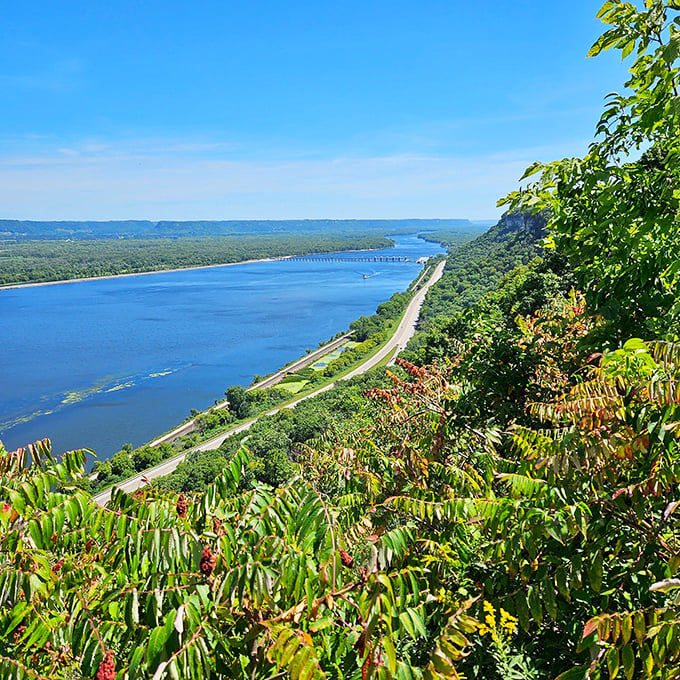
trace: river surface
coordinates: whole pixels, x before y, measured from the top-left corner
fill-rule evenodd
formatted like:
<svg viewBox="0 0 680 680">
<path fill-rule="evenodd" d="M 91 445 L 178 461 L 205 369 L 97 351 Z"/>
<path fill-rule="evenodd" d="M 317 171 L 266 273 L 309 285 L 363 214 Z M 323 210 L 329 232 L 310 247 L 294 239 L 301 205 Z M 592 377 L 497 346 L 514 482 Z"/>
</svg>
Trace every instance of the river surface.
<svg viewBox="0 0 680 680">
<path fill-rule="evenodd" d="M 351 258 L 379 255 L 417 257 L 442 253 L 443 249 L 414 235 L 394 237 L 396 248 L 380 251 L 334 254 L 342 262 L 276 261 L 14 289 L 0 290 L 0 438 L 9 450 L 48 436 L 56 452 L 83 447 L 95 449 L 99 459 L 106 459 L 128 442 L 138 447 L 183 421 L 192 408 L 203 410 L 222 397 L 226 388 L 234 384 L 248 385 L 256 374 L 269 374 L 346 328 L 353 319 L 374 313 L 377 306 L 395 292 L 405 290 L 423 267 L 415 263 L 355 262 Z"/>
</svg>

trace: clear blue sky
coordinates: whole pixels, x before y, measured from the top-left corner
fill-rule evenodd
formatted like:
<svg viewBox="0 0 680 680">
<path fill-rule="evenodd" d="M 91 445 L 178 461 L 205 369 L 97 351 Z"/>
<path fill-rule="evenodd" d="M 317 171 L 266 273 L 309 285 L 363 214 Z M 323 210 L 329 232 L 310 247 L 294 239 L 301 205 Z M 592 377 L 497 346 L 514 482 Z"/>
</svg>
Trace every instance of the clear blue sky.
<svg viewBox="0 0 680 680">
<path fill-rule="evenodd" d="M 603 27 L 594 17 L 601 3 L 592 0 L 487 2 L 411 0 L 222 1 L 91 0 L 84 2 L 51 1 L 5 3 L 0 33 L 0 217 L 28 219 L 164 219 L 449 217 L 490 218 L 499 214 L 495 200 L 515 188 L 522 169 L 534 160 L 582 154 L 591 139 L 605 93 L 622 87 L 625 71 L 615 54 L 586 60 L 586 52 Z"/>
</svg>

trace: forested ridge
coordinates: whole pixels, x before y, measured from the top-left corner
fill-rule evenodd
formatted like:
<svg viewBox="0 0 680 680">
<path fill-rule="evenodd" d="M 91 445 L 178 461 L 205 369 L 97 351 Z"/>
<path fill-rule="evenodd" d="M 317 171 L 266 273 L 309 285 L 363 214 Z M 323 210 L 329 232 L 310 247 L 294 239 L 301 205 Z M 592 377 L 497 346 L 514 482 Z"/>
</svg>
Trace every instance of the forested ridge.
<svg viewBox="0 0 680 680">
<path fill-rule="evenodd" d="M 247 260 L 340 251 L 388 248 L 395 243 L 381 235 L 365 236 L 284 234 L 280 235 L 235 236 L 167 239 L 84 240 L 68 241 L 41 240 L 6 244 L 0 243 L 0 285 L 55 281 L 235 263 Z"/>
<path fill-rule="evenodd" d="M 498 258 L 495 287 L 458 304 L 453 299 L 429 308 L 429 327 L 406 361 L 328 398 L 331 410 L 341 412 L 337 427 L 325 427 L 322 412 L 309 405 L 306 417 L 284 416 L 263 435 L 220 452 L 215 481 L 196 493 L 174 484 L 146 487 L 133 495 L 115 491 L 107 507 L 98 507 L 80 486 L 87 451 L 52 457 L 47 440 L 0 456 L 0 668 L 5 678 L 293 678 L 617 680 L 680 678 L 680 181 L 680 6 L 673 0 L 649 0 L 642 6 L 608 0 L 598 14 L 608 28 L 589 54 L 615 48 L 631 62 L 626 94 L 610 96 L 587 155 L 530 167 L 527 187 L 503 199 L 512 213 L 504 222 L 546 223 L 542 247 L 511 233 L 491 237 L 516 243 L 513 266 L 483 240 L 476 246 Z M 471 253 L 439 291 L 451 291 L 457 280 L 473 280 L 478 267 Z M 263 469 L 284 473 L 259 482 Z"/>
<path fill-rule="evenodd" d="M 363 236 L 377 233 L 382 236 L 387 233 L 402 234 L 423 230 L 444 231 L 455 240 L 461 233 L 473 233 L 481 231 L 477 224 L 465 219 L 431 219 L 353 220 L 329 219 L 287 220 L 232 220 L 156 221 L 134 220 L 106 221 L 40 221 L 0 219 L 0 240 L 13 240 L 17 241 L 34 240 L 146 239 L 191 237 L 268 235 L 285 233 L 326 235 Z"/>
<path fill-rule="evenodd" d="M 333 252 L 387 248 L 393 245 L 390 235 L 411 234 L 424 230 L 431 241 L 442 231 L 448 244 L 461 244 L 477 236 L 482 230 L 478 225 L 463 219 L 407 219 L 401 220 L 327 220 L 150 222 L 144 221 L 80 222 L 73 221 L 47 222 L 0 220 L 0 286 L 27 283 L 58 281 L 234 263 L 254 259 Z"/>
<path fill-rule="evenodd" d="M 529 212 L 506 213 L 496 225 L 475 239 L 450 250 L 443 277 L 433 294 L 429 295 L 424 305 L 422 315 L 425 320 L 441 315 L 447 315 L 471 306 L 485 293 L 495 288 L 503 276 L 520 265 L 528 265 L 540 252 L 539 242 L 545 234 L 546 215 L 535 215 Z M 443 238 L 443 245 L 455 245 Z"/>
</svg>

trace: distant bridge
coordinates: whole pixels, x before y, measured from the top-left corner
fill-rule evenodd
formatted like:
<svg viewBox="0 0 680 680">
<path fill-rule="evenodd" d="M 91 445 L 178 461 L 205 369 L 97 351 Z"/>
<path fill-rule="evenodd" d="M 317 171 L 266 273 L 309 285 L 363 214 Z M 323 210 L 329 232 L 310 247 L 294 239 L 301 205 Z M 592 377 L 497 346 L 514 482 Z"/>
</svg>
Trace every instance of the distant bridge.
<svg viewBox="0 0 680 680">
<path fill-rule="evenodd" d="M 310 255 L 308 256 L 295 256 L 287 258 L 289 261 L 298 262 L 369 262 L 373 263 L 378 262 L 397 262 L 404 263 L 409 262 L 422 264 L 428 258 L 420 258 L 417 260 L 411 260 L 404 256 L 367 256 L 345 257 L 340 257 L 329 255 Z"/>
</svg>

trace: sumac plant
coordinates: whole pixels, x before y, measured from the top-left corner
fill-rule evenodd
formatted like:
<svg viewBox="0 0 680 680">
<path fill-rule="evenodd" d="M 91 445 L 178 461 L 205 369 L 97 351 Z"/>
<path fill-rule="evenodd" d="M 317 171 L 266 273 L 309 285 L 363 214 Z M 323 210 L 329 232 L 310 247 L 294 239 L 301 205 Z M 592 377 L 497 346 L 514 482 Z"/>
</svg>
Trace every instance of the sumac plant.
<svg viewBox="0 0 680 680">
<path fill-rule="evenodd" d="M 410 564 L 420 564 L 431 597 L 443 603 L 463 596 L 479 598 L 517 618 L 519 628 L 505 657 L 514 659 L 516 675 L 503 675 L 488 648 L 478 641 L 456 667 L 469 678 L 540 678 L 565 680 L 680 677 L 680 514 L 680 345 L 631 339 L 618 349 L 593 357 L 578 371 L 581 380 L 550 400 L 528 405 L 534 428 L 507 420 L 500 431 L 476 432 L 457 416 L 471 377 L 452 365 L 418 367 L 402 361 L 403 377 L 393 374 L 394 387 L 369 392 L 384 410 L 352 445 L 336 452 L 335 464 L 320 451 L 310 455 L 309 476 L 326 489 L 331 469 L 338 477 L 338 505 L 355 510 L 356 523 L 366 522 L 377 535 L 402 529 Z M 554 357 L 561 358 L 582 334 L 580 324 L 567 323 L 564 335 L 543 344 Z M 519 321 L 526 340 L 546 337 L 544 316 Z M 435 639 L 442 634 L 443 619 L 433 615 L 426 622 Z M 546 394 L 538 381 L 527 396 Z M 484 615 L 477 601 L 471 609 L 480 620 Z"/>
<path fill-rule="evenodd" d="M 333 678 L 429 678 L 456 677 L 453 663 L 476 625 L 465 613 L 466 604 L 446 608 L 447 624 L 435 641 L 426 629 L 428 617 L 442 606 L 427 590 L 425 569 L 419 564 L 407 565 L 401 532 L 373 535 L 340 519 L 343 514 L 300 478 L 277 490 L 261 485 L 244 493 L 238 485 L 246 454 L 241 451 L 207 493 L 187 498 L 157 490 L 141 491 L 132 496 L 116 489 L 107 507 L 100 507 L 75 483 L 84 473 L 85 451 L 74 451 L 55 459 L 47 439 L 11 453 L 0 447 L 0 678 L 96 678 L 102 680 L 117 678 Z M 421 666 L 410 661 L 417 654 Z"/>
</svg>

